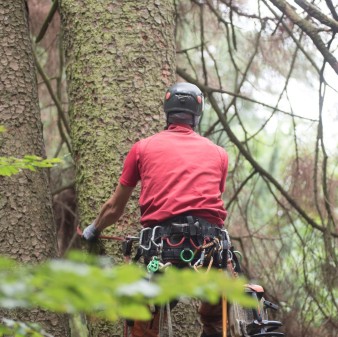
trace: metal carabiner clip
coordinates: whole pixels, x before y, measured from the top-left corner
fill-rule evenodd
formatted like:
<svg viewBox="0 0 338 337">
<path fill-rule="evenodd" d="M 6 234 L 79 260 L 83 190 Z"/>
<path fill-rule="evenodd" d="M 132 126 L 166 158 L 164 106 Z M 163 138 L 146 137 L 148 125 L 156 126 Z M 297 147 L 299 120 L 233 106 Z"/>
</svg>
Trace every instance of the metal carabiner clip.
<svg viewBox="0 0 338 337">
<path fill-rule="evenodd" d="M 139 247 L 143 249 L 144 250 L 150 250 L 152 242 L 152 240 L 150 237 L 149 241 L 148 246 L 146 246 L 142 244 L 144 233 L 148 231 L 152 231 L 153 229 L 151 227 L 147 227 L 147 228 L 142 229 L 140 233 L 139 243 Z"/>
<path fill-rule="evenodd" d="M 156 239 L 155 234 L 156 236 L 156 231 L 159 231 L 157 230 L 162 229 L 162 226 L 155 226 L 153 229 L 152 235 L 151 237 L 151 241 L 154 245 L 155 246 L 158 248 L 162 248 L 163 244 L 163 240 L 161 236 L 160 238 L 161 240 L 159 244 L 158 245 L 155 241 Z"/>
<path fill-rule="evenodd" d="M 221 232 L 225 234 L 225 237 L 228 242 L 229 247 L 231 247 L 231 242 L 230 237 L 227 230 L 226 229 L 222 229 Z"/>
</svg>

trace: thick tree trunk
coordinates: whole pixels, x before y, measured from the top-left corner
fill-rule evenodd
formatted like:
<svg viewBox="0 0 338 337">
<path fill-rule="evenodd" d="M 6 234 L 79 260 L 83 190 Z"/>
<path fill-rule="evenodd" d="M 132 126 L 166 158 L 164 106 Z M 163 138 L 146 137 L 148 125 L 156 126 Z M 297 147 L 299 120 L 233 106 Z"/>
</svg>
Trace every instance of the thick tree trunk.
<svg viewBox="0 0 338 337">
<path fill-rule="evenodd" d="M 175 49 L 173 31 L 174 18 L 172 1 L 135 1 L 109 0 L 95 1 L 61 0 L 61 10 L 66 54 L 68 87 L 70 102 L 71 129 L 74 155 L 77 171 L 77 186 L 79 209 L 82 224 L 86 225 L 95 218 L 103 201 L 109 196 L 116 184 L 121 171 L 123 160 L 132 143 L 142 137 L 150 135 L 163 126 L 162 98 L 166 87 L 173 82 L 175 69 Z M 138 216 L 133 221 L 137 222 Z"/>
<path fill-rule="evenodd" d="M 70 104 L 71 131 L 77 175 L 76 181 L 79 212 L 83 228 L 95 219 L 103 202 L 108 198 L 117 184 L 121 171 L 124 158 L 133 143 L 139 139 L 150 135 L 164 127 L 165 121 L 162 106 L 165 89 L 175 81 L 174 5 L 172 0 L 129 1 L 123 0 L 82 1 L 78 0 L 61 0 L 61 16 L 63 25 L 66 56 L 68 85 Z M 129 204 L 127 215 L 111 230 L 116 235 L 135 234 L 139 219 L 137 196 L 135 194 L 133 202 Z M 96 321 L 91 326 L 91 336 L 122 336 L 122 328 L 120 324 L 114 325 Z M 183 324 L 188 323 L 185 327 L 196 333 L 195 317 L 191 320 L 181 319 L 190 315 L 181 311 L 180 323 L 176 329 L 181 336 Z M 117 259 L 121 259 L 120 247 L 113 243 L 105 244 L 105 252 Z"/>
<path fill-rule="evenodd" d="M 23 0 L 8 1 L 0 0 L 0 123 L 6 127 L 7 131 L 1 135 L 0 146 L 0 156 L 8 156 L 21 157 L 26 154 L 44 156 L 44 148 L 37 91 L 37 84 L 28 27 L 26 4 Z M 47 174 L 46 170 L 39 170 L 35 172 L 25 171 L 11 177 L 0 177 L 0 254 L 9 256 L 23 262 L 36 263 L 57 255 L 56 236 Z M 15 318 L 26 321 L 41 323 L 47 331 L 61 337 L 69 336 L 68 329 L 63 316 L 45 312 L 41 310 L 21 311 L 5 312 Z M 4 316 L 4 310 L 0 314 Z"/>
</svg>

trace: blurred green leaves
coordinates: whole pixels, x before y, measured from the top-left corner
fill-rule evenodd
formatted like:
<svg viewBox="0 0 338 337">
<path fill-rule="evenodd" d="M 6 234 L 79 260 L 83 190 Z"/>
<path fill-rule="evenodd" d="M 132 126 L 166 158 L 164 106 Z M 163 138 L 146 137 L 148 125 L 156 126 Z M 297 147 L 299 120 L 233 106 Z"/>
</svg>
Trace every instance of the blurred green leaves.
<svg viewBox="0 0 338 337">
<path fill-rule="evenodd" d="M 39 307 L 56 312 L 69 313 L 84 313 L 114 321 L 119 318 L 138 319 L 145 320 L 150 318 L 148 304 L 161 304 L 179 297 L 194 297 L 215 303 L 223 294 L 231 301 L 235 301 L 245 306 L 252 305 L 252 301 L 244 292 L 244 280 L 231 278 L 221 271 L 211 270 L 207 273 L 203 271 L 197 273 L 190 269 L 178 270 L 170 266 L 165 272 L 151 275 L 150 279 L 143 266 L 133 265 L 113 266 L 108 258 L 100 258 L 77 252 L 73 252 L 67 260 L 51 260 L 39 265 L 22 265 L 12 260 L 0 258 L 0 307 L 9 308 L 30 308 Z"/>
<path fill-rule="evenodd" d="M 47 333 L 37 324 L 32 323 L 26 324 L 22 322 L 17 322 L 17 321 L 4 318 L 4 319 L 0 320 L 0 336 L 4 336 L 23 337 L 27 336 L 32 337 L 53 337 L 53 336 Z"/>
<path fill-rule="evenodd" d="M 58 158 L 48 159 L 44 159 L 40 157 L 32 155 L 26 155 L 22 158 L 6 157 L 0 157 L 0 176 L 10 176 L 19 173 L 21 170 L 26 169 L 34 171 L 38 168 L 45 168 L 54 166 L 56 164 L 62 161 Z"/>
</svg>

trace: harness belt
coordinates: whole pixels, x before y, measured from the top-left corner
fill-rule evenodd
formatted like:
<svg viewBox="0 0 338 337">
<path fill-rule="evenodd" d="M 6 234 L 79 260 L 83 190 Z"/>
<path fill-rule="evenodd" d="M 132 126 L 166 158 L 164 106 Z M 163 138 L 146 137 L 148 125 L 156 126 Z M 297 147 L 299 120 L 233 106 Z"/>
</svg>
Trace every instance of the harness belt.
<svg viewBox="0 0 338 337">
<path fill-rule="evenodd" d="M 151 267 L 154 256 L 158 262 L 158 257 L 164 263 L 170 262 L 176 265 L 180 265 L 188 263 L 197 268 L 210 262 L 217 266 L 226 267 L 228 252 L 231 245 L 229 236 L 226 230 L 203 219 L 188 215 L 183 215 L 169 219 L 152 227 L 143 228 L 140 233 L 139 246 L 135 260 L 143 256 L 146 264 Z"/>
<path fill-rule="evenodd" d="M 189 216 L 179 216 L 169 219 L 164 222 L 160 223 L 156 228 L 155 239 L 162 237 L 169 237 L 176 234 L 180 234 L 186 237 L 207 237 L 211 238 L 218 237 L 222 236 L 222 230 L 219 226 L 211 224 L 206 220 L 188 215 Z"/>
</svg>

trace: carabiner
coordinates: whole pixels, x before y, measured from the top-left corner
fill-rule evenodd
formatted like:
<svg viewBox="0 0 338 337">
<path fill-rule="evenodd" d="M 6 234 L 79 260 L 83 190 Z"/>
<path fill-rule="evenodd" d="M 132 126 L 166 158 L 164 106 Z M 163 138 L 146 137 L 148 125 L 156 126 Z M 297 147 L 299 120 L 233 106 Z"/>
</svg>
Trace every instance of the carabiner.
<svg viewBox="0 0 338 337">
<path fill-rule="evenodd" d="M 162 226 L 155 226 L 153 229 L 152 234 L 151 241 L 157 248 L 161 248 L 163 245 L 163 241 L 161 236 L 160 238 L 161 240 L 159 244 L 158 245 L 155 241 L 156 239 L 155 234 L 156 236 L 156 231 L 161 230 L 162 228 Z"/>
<path fill-rule="evenodd" d="M 150 237 L 149 241 L 147 248 L 146 246 L 142 244 L 143 238 L 144 233 L 148 231 L 152 231 L 152 228 L 151 227 L 147 227 L 143 229 L 142 229 L 140 233 L 139 243 L 139 247 L 143 249 L 144 250 L 150 250 L 152 241 Z"/>
<path fill-rule="evenodd" d="M 188 248 L 184 248 L 180 253 L 180 259 L 183 261 L 187 263 L 192 261 L 194 257 L 194 252 Z"/>
<path fill-rule="evenodd" d="M 239 262 L 242 262 L 243 257 L 241 253 L 242 252 L 240 252 L 236 250 L 232 252 L 234 253 L 234 254 L 239 257 Z"/>
</svg>

